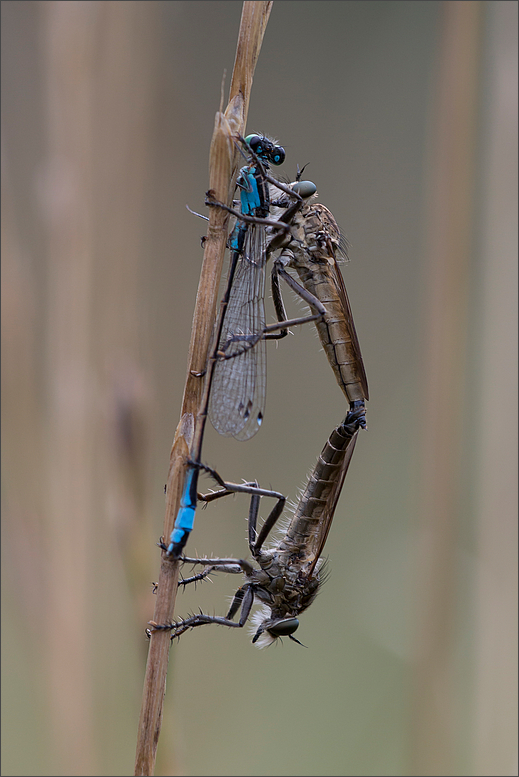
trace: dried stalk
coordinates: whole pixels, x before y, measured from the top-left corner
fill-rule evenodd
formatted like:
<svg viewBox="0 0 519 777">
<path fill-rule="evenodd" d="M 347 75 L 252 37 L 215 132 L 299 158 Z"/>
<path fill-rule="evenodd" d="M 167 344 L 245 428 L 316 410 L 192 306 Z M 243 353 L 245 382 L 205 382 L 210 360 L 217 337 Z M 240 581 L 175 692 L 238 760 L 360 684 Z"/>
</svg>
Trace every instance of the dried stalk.
<svg viewBox="0 0 519 777">
<path fill-rule="evenodd" d="M 203 431 L 203 420 L 200 415 L 204 384 L 204 375 L 216 312 L 217 297 L 227 237 L 228 214 L 221 209 L 211 208 L 209 212 L 209 225 L 193 320 L 187 372 L 180 419 L 171 451 L 166 493 L 166 507 L 163 537 L 168 538 L 172 530 L 179 505 L 189 452 L 193 450 Z M 242 15 L 228 105 L 224 113 L 217 112 L 210 152 L 209 184 L 217 199 L 230 204 L 237 174 L 238 160 L 233 138 L 244 133 L 254 72 L 272 4 L 272 0 L 258 0 L 253 2 L 246 0 L 243 4 Z M 139 725 L 135 767 L 135 775 L 153 775 L 162 718 L 162 711 L 170 645 L 169 633 L 159 631 L 151 635 Z M 170 621 L 173 617 L 179 574 L 179 562 L 162 557 L 154 619 L 158 624 Z"/>
</svg>

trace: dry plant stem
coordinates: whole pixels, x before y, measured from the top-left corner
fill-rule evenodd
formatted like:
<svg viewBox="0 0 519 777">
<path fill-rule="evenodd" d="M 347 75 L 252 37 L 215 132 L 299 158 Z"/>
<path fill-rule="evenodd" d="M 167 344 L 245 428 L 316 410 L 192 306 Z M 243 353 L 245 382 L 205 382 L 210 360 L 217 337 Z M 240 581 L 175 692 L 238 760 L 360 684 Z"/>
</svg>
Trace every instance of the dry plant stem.
<svg viewBox="0 0 519 777">
<path fill-rule="evenodd" d="M 208 352 L 215 319 L 217 296 L 226 244 L 228 215 L 223 209 L 211 208 L 209 214 L 209 225 L 194 314 L 188 361 L 188 368 L 180 419 L 171 451 L 166 493 L 166 508 L 163 537 L 168 538 L 172 530 L 179 505 L 189 453 L 199 447 L 203 432 L 205 420 L 200 414 Z M 244 2 L 228 105 L 225 113 L 217 112 L 210 153 L 209 182 L 216 198 L 229 204 L 233 194 L 238 165 L 238 155 L 233 138 L 244 133 L 254 71 L 272 4 L 270 1 Z M 151 775 L 154 771 L 156 752 L 160 732 L 170 644 L 169 633 L 159 631 L 151 635 L 139 725 L 135 769 L 135 775 Z M 154 621 L 162 623 L 172 620 L 179 576 L 178 562 L 162 556 Z"/>
</svg>

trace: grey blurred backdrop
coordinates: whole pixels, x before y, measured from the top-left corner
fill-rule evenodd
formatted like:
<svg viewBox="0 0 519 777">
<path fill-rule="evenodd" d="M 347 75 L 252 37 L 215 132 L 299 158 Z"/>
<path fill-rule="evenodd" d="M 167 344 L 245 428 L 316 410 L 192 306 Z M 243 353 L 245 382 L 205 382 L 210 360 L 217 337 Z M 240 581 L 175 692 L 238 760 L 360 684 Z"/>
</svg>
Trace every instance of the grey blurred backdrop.
<svg viewBox="0 0 519 777">
<path fill-rule="evenodd" d="M 286 148 L 285 175 L 303 165 L 350 242 L 350 262 L 343 267 L 370 385 L 369 431 L 360 437 L 328 542 L 330 579 L 299 627 L 304 649 L 288 642 L 260 653 L 246 632 L 210 627 L 186 634 L 172 651 L 156 774 L 314 775 L 516 774 L 516 526 L 517 4 L 513 2 L 275 2 L 256 71 L 247 130 L 273 134 Z M 169 451 L 178 420 L 205 224 L 184 207 L 204 211 L 209 146 L 224 70 L 229 84 L 241 11 L 239 2 L 2 2 L 2 226 L 3 774 L 131 774 L 147 648 L 144 630 L 155 606 L 150 581 L 157 580 Z M 346 406 L 311 325 L 269 350 L 267 412 L 261 432 L 247 444 L 221 438 L 209 427 L 203 457 L 229 479 L 254 478 L 295 498 L 329 433 L 344 417 Z M 246 552 L 247 498 L 238 496 L 199 512 L 189 551 L 240 556 Z M 220 576 L 178 596 L 176 613 L 225 611 L 236 581 Z"/>
</svg>

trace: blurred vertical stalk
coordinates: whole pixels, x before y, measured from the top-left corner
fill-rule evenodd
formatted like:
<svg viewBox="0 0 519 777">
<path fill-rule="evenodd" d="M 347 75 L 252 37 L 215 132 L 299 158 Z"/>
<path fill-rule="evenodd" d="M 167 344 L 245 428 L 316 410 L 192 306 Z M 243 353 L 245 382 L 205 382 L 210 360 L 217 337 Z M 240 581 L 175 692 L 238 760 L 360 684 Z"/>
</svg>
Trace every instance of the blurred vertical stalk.
<svg viewBox="0 0 519 777">
<path fill-rule="evenodd" d="M 43 466 L 47 468 L 49 488 L 47 498 L 49 604 L 46 628 L 53 735 L 49 750 L 56 758 L 55 773 L 97 773 L 101 749 L 99 733 L 103 723 L 94 720 L 94 707 L 101 706 L 109 718 L 114 700 L 103 681 L 92 685 L 91 677 L 99 677 L 104 665 L 94 647 L 99 642 L 94 625 L 105 613 L 91 611 L 92 591 L 102 584 L 104 554 L 91 552 L 104 535 L 96 516 L 116 521 L 133 579 L 142 581 L 143 508 L 143 442 L 137 429 L 143 426 L 146 390 L 138 364 L 141 320 L 138 309 L 140 260 L 142 253 L 147 177 L 150 173 L 150 108 L 153 98 L 154 3 L 47 2 L 36 7 L 41 16 L 47 116 L 45 159 L 39 189 L 47 230 L 46 252 L 48 257 L 45 363 L 48 412 Z"/>
<path fill-rule="evenodd" d="M 170 537 L 178 509 L 189 454 L 193 447 L 193 441 L 203 433 L 202 420 L 199 415 L 204 383 L 203 379 L 216 313 L 217 296 L 227 238 L 228 214 L 219 209 L 212 208 L 209 212 L 209 222 L 203 262 L 195 306 L 188 360 L 188 366 L 180 419 L 171 451 L 166 493 L 166 508 L 164 524 L 164 538 Z M 232 137 L 244 133 L 254 72 L 272 5 L 271 0 L 244 1 L 230 92 L 229 103 L 224 114 L 220 111 L 216 117 L 210 153 L 209 186 L 220 201 L 230 203 L 237 171 L 238 155 Z M 138 732 L 135 767 L 135 775 L 151 775 L 154 771 L 156 753 L 161 727 L 170 642 L 168 632 L 156 632 L 151 636 Z M 172 621 L 178 586 L 179 563 L 162 556 L 154 621 L 160 623 Z"/>
<path fill-rule="evenodd" d="M 48 254 L 46 377 L 48 427 L 45 431 L 49 491 L 47 508 L 49 589 L 49 622 L 56 626 L 46 630 L 53 740 L 49 749 L 56 757 L 55 773 L 96 773 L 91 677 L 92 661 L 88 596 L 90 558 L 88 550 L 92 542 L 93 488 L 94 473 L 92 408 L 94 403 L 94 365 L 92 348 L 93 242 L 93 202 L 92 179 L 94 160 L 92 109 L 94 81 L 96 4 L 48 2 L 39 7 L 43 17 L 43 53 L 46 83 L 47 127 L 47 154 L 43 186 L 45 214 L 47 218 Z"/>
<path fill-rule="evenodd" d="M 458 744 L 462 725 L 454 668 L 455 620 L 458 601 L 457 536 L 459 527 L 464 391 L 467 377 L 464 359 L 468 334 L 468 302 L 473 223 L 476 127 L 481 2 L 444 1 L 433 110 L 431 116 L 426 205 L 426 294 L 424 360 L 424 393 L 422 407 L 422 438 L 421 521 L 416 605 L 419 631 L 416 646 L 412 718 L 412 750 L 409 774 L 442 775 L 457 773 Z"/>
<path fill-rule="evenodd" d="M 495 2 L 486 4 L 486 60 L 489 73 L 483 114 L 482 181 L 486 195 L 481 210 L 482 257 L 481 333 L 477 415 L 484 422 L 478 426 L 476 503 L 478 508 L 475 670 L 474 775 L 515 774 L 517 769 L 517 653 L 518 649 L 517 542 L 517 222 L 518 203 L 517 188 L 518 84 L 517 66 L 518 48 L 517 34 L 518 10 L 517 3 Z"/>
</svg>

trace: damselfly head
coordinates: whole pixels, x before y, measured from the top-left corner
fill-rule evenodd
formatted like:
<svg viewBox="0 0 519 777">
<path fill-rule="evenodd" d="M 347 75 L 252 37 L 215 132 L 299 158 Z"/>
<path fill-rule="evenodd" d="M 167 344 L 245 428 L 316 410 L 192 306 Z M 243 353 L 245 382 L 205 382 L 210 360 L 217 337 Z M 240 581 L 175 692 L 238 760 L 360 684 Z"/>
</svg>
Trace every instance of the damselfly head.
<svg viewBox="0 0 519 777">
<path fill-rule="evenodd" d="M 254 133 L 248 135 L 245 139 L 246 142 L 252 150 L 259 158 L 277 166 L 283 163 L 286 155 L 283 147 L 275 145 L 270 139 L 263 135 Z"/>
</svg>

